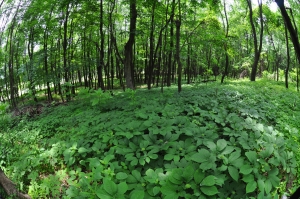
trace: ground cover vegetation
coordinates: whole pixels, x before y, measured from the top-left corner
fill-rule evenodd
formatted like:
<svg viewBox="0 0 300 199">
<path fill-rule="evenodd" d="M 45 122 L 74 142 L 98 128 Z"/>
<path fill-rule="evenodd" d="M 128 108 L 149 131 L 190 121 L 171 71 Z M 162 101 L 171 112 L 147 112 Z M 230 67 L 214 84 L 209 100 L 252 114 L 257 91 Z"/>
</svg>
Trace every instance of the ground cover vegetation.
<svg viewBox="0 0 300 199">
<path fill-rule="evenodd" d="M 113 95 L 99 91 L 80 90 L 75 100 L 66 104 L 45 108 L 41 114 L 34 117 L 27 115 L 17 118 L 2 114 L 1 123 L 1 167 L 10 178 L 17 183 L 20 190 L 27 193 L 33 198 L 237 198 L 279 198 L 280 193 L 292 191 L 298 185 L 299 139 L 299 125 L 300 109 L 298 105 L 299 93 L 285 89 L 283 83 L 271 84 L 265 79 L 254 83 L 244 82 L 231 82 L 221 86 L 217 83 L 204 84 L 184 87 L 182 92 L 178 93 L 175 86 L 168 88 L 162 93 L 154 89 L 127 90 Z"/>
<path fill-rule="evenodd" d="M 213 198 L 278 198 L 281 193 L 293 191 L 298 184 L 299 160 L 299 109 L 298 105 L 299 77 L 300 48 L 298 30 L 300 7 L 299 0 L 265 0 L 228 1 L 224 0 L 104 0 L 7 0 L 0 0 L 0 185 L 6 179 L 5 174 L 17 184 L 18 189 L 34 198 Z M 252 81 L 231 81 L 238 78 Z M 0 187 L 0 198 L 4 196 Z"/>
</svg>

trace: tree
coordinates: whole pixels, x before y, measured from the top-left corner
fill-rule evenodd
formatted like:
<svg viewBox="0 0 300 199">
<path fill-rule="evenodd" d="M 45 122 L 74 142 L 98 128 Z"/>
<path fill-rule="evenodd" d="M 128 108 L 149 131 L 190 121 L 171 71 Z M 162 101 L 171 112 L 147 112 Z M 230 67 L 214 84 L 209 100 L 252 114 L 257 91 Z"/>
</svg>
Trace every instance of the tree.
<svg viewBox="0 0 300 199">
<path fill-rule="evenodd" d="M 252 4 L 251 0 L 247 0 L 247 2 L 249 10 L 249 14 L 250 22 L 252 30 L 254 46 L 254 61 L 252 67 L 250 79 L 251 81 L 255 81 L 256 77 L 257 69 L 259 61 L 262 48 L 263 30 L 263 25 L 262 8 L 262 2 L 261 0 L 257 0 L 259 8 L 259 14 L 260 28 L 259 45 L 258 42 L 257 36 L 256 34 L 257 30 L 256 30 L 253 18 L 253 13 Z"/>
<path fill-rule="evenodd" d="M 130 23 L 129 34 L 129 38 L 126 44 L 124 49 L 125 51 L 125 57 L 124 64 L 125 72 L 126 84 L 127 88 L 134 89 L 134 85 L 133 68 L 133 46 L 135 42 L 136 27 L 137 11 L 136 4 L 136 0 L 130 0 Z"/>
<path fill-rule="evenodd" d="M 296 27 L 294 27 L 289 16 L 287 12 L 284 4 L 284 0 L 275 0 L 281 12 L 282 16 L 283 19 L 290 34 L 292 42 L 294 46 L 295 51 L 297 55 L 298 60 L 300 63 L 300 46 L 297 33 L 296 31 Z"/>
</svg>

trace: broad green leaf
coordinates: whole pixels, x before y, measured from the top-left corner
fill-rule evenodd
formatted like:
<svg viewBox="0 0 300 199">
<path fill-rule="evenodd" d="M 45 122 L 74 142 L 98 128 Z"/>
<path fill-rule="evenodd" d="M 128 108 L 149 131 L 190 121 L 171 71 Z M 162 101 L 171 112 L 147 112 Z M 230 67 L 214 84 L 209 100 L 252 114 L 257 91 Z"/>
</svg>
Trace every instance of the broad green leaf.
<svg viewBox="0 0 300 199">
<path fill-rule="evenodd" d="M 204 178 L 205 176 L 204 172 L 203 172 L 199 169 L 197 169 L 194 174 L 194 179 L 197 184 L 200 184 Z"/>
<path fill-rule="evenodd" d="M 251 173 L 253 169 L 250 165 L 246 164 L 247 165 L 243 165 L 240 169 L 240 173 L 244 174 L 245 175 L 250 174 Z"/>
<path fill-rule="evenodd" d="M 266 194 L 269 194 L 271 192 L 272 188 L 272 184 L 270 180 L 268 178 L 265 182 L 265 188 L 264 186 Z"/>
<path fill-rule="evenodd" d="M 217 169 L 220 171 L 226 171 L 228 167 L 229 166 L 223 165 Z"/>
<path fill-rule="evenodd" d="M 238 181 L 239 176 L 239 172 L 238 171 L 235 167 L 231 166 L 229 166 L 228 169 L 230 176 L 236 181 Z"/>
<path fill-rule="evenodd" d="M 161 191 L 164 195 L 168 196 L 169 195 L 174 195 L 174 192 L 176 195 L 176 186 L 172 185 L 171 185 L 167 183 L 166 185 L 165 183 L 165 185 L 161 187 Z"/>
<path fill-rule="evenodd" d="M 103 187 L 106 192 L 111 195 L 113 195 L 117 193 L 117 186 L 114 182 L 107 178 L 104 178 L 103 183 Z"/>
<path fill-rule="evenodd" d="M 135 170 L 134 171 L 133 169 L 132 174 L 137 180 L 140 180 L 141 179 L 141 175 L 139 171 Z"/>
<path fill-rule="evenodd" d="M 231 153 L 228 159 L 229 163 L 230 163 L 239 158 L 241 155 L 240 151 L 236 151 L 232 153 Z"/>
<path fill-rule="evenodd" d="M 201 183 L 201 186 L 211 186 L 215 185 L 215 179 L 216 177 L 212 175 L 208 175 L 210 176 L 205 177 Z"/>
<path fill-rule="evenodd" d="M 268 144 L 262 152 L 260 153 L 261 157 L 266 158 L 267 158 L 273 153 L 274 149 L 273 144 Z"/>
<path fill-rule="evenodd" d="M 182 180 L 181 180 L 174 178 L 173 174 L 172 176 L 169 177 L 169 181 L 173 184 L 177 185 L 181 185 L 183 183 Z"/>
<path fill-rule="evenodd" d="M 113 198 L 109 195 L 101 193 L 98 193 L 96 190 L 96 195 L 101 199 L 111 199 Z"/>
<path fill-rule="evenodd" d="M 152 188 L 154 189 L 152 190 L 153 192 L 154 197 L 156 195 L 160 192 L 160 187 L 156 186 Z"/>
<path fill-rule="evenodd" d="M 182 175 L 182 176 L 185 180 L 186 181 L 188 182 L 189 181 L 193 178 L 194 173 L 194 169 L 192 165 L 190 165 L 184 169 Z"/>
<path fill-rule="evenodd" d="M 205 171 L 212 168 L 215 164 L 214 162 L 208 161 L 206 162 L 201 163 L 200 168 Z"/>
<path fill-rule="evenodd" d="M 164 156 L 164 160 L 168 160 L 168 161 L 173 159 L 174 158 L 174 154 L 167 154 Z"/>
<path fill-rule="evenodd" d="M 91 168 L 95 167 L 93 168 L 96 168 L 101 165 L 100 160 L 97 158 L 90 158 L 88 159 L 89 163 L 89 167 Z"/>
<path fill-rule="evenodd" d="M 205 144 L 210 150 L 211 151 L 216 151 L 216 144 L 214 142 L 210 141 L 209 141 Z"/>
<path fill-rule="evenodd" d="M 207 161 L 207 160 L 210 156 L 210 152 L 208 150 L 204 149 L 200 149 L 199 151 L 191 156 L 191 160 L 192 160 L 198 163 L 202 163 L 206 161 Z"/>
<path fill-rule="evenodd" d="M 218 193 L 219 193 L 216 187 L 214 186 L 202 186 L 204 187 L 200 187 L 200 189 L 202 192 L 203 193 L 208 196 L 212 196 L 217 194 Z"/>
<path fill-rule="evenodd" d="M 81 147 L 78 149 L 78 153 L 85 153 L 89 151 L 89 150 L 83 147 Z"/>
<path fill-rule="evenodd" d="M 124 194 L 128 189 L 128 184 L 127 186 L 126 182 L 121 182 L 121 183 L 117 185 L 118 189 L 118 194 Z"/>
<path fill-rule="evenodd" d="M 263 180 L 261 179 L 260 178 L 257 182 L 258 187 L 260 191 L 260 192 L 264 192 L 265 186 L 265 184 Z"/>
<path fill-rule="evenodd" d="M 246 152 L 245 154 L 250 162 L 253 163 L 255 163 L 257 160 L 257 153 L 254 151 L 248 151 L 250 152 Z"/>
<path fill-rule="evenodd" d="M 144 198 L 145 192 L 142 190 L 133 190 L 130 194 L 130 199 L 140 199 Z"/>
<path fill-rule="evenodd" d="M 132 166 L 136 166 L 138 164 L 138 160 L 139 159 L 135 158 L 131 161 L 130 165 Z"/>
<path fill-rule="evenodd" d="M 121 180 L 123 180 L 127 178 L 129 176 L 127 174 L 123 172 L 120 172 L 116 174 L 116 179 Z"/>
<path fill-rule="evenodd" d="M 280 179 L 276 176 L 272 175 L 269 176 L 270 182 L 271 182 L 273 187 L 277 187 L 280 183 Z"/>
<path fill-rule="evenodd" d="M 250 193 L 256 190 L 257 186 L 257 185 L 256 181 L 251 181 L 253 182 L 249 182 L 246 187 L 246 193 Z"/>
<path fill-rule="evenodd" d="M 244 164 L 244 159 L 241 157 L 239 157 L 239 158 L 235 160 L 232 162 L 231 161 L 231 165 L 237 168 L 239 168 L 243 166 Z"/>
<path fill-rule="evenodd" d="M 137 180 L 134 176 L 130 175 L 129 175 L 126 180 L 127 182 L 133 184 L 134 182 L 134 184 L 138 182 Z"/>
<path fill-rule="evenodd" d="M 227 146 L 222 153 L 224 155 L 229 154 L 233 151 L 234 151 L 235 148 L 232 146 Z"/>
<path fill-rule="evenodd" d="M 253 181 L 254 181 L 254 176 L 251 174 L 250 174 L 243 176 L 243 179 L 242 180 L 247 183 Z"/>
<path fill-rule="evenodd" d="M 219 139 L 217 142 L 217 149 L 218 151 L 222 151 L 227 145 L 227 141 L 223 139 Z"/>
</svg>

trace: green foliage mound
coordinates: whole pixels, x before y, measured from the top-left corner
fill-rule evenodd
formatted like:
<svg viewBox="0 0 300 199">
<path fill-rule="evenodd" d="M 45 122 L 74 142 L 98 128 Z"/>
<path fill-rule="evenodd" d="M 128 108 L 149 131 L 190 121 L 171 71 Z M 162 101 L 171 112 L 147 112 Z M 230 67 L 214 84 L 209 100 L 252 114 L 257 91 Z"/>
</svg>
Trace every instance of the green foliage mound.
<svg viewBox="0 0 300 199">
<path fill-rule="evenodd" d="M 52 107 L 36 118 L 22 118 L 17 125 L 0 134 L 2 155 L 0 157 L 0 165 L 11 179 L 18 183 L 20 189 L 26 191 L 34 198 L 99 198 L 103 199 L 116 198 L 188 198 L 229 198 L 233 199 L 248 198 L 278 198 L 289 182 L 294 179 L 297 169 L 295 154 L 299 154 L 298 135 L 299 124 L 295 121 L 299 116 L 300 108 L 292 104 L 299 97 L 298 93 L 278 89 L 278 87 L 259 82 L 254 84 L 233 83 L 226 85 L 212 84 L 208 86 L 186 87 L 180 95 L 172 88 L 166 89 L 163 94 L 156 90 L 128 91 L 111 96 L 109 92 L 81 90 L 76 100 L 70 103 Z"/>
</svg>

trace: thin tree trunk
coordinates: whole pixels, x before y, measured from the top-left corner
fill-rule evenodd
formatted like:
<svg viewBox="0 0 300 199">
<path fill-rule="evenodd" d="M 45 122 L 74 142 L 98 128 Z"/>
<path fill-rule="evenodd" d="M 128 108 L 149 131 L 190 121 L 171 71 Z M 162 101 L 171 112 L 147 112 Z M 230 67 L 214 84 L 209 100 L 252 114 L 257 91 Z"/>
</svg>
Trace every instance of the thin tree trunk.
<svg viewBox="0 0 300 199">
<path fill-rule="evenodd" d="M 288 87 L 288 78 L 290 63 L 290 56 L 289 47 L 288 34 L 286 24 L 285 27 L 285 32 L 286 42 L 287 58 L 287 63 L 285 71 L 285 85 L 287 89 Z"/>
<path fill-rule="evenodd" d="M 176 21 L 176 58 L 178 66 L 178 92 L 180 93 L 182 90 L 181 80 L 182 72 L 182 67 L 180 57 L 180 35 L 181 19 L 181 11 L 180 0 L 178 0 L 179 13 L 179 17 Z"/>
<path fill-rule="evenodd" d="M 258 46 L 258 41 L 256 33 L 256 29 L 254 24 L 253 17 L 252 3 L 251 0 L 247 0 L 248 5 L 249 9 L 249 15 L 251 27 L 253 35 L 254 45 L 254 53 L 255 53 L 254 57 L 254 61 L 252 67 L 250 78 L 251 81 L 255 81 L 256 77 L 257 69 L 261 51 L 262 47 L 263 28 L 263 24 L 262 9 L 262 4 L 261 0 L 257 0 L 258 2 L 259 7 L 260 25 L 260 42 Z"/>
<path fill-rule="evenodd" d="M 227 43 L 224 44 L 225 58 L 225 69 L 221 79 L 221 83 L 223 83 L 225 78 L 228 74 L 229 64 L 229 58 L 227 50 Z M 224 11 L 226 22 L 226 26 L 225 23 L 223 24 L 225 33 L 225 37 L 226 39 L 228 38 L 229 26 L 227 13 L 226 9 L 226 5 L 225 0 L 223 0 Z M 227 42 L 226 40 L 225 42 Z"/>
</svg>

